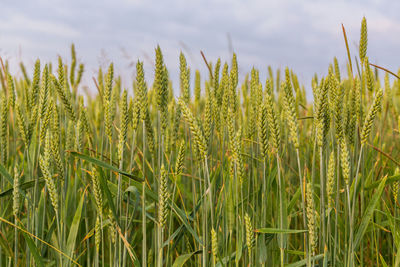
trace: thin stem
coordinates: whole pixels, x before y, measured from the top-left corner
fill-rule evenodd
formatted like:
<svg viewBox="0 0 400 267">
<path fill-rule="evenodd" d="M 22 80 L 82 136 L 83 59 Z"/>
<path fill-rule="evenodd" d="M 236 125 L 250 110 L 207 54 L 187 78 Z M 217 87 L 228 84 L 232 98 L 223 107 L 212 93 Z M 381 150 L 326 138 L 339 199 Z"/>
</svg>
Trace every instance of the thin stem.
<svg viewBox="0 0 400 267">
<path fill-rule="evenodd" d="M 350 191 L 348 183 L 346 186 L 348 205 L 348 209 L 350 225 L 349 224 L 350 228 L 349 246 L 349 250 L 347 262 L 348 262 L 348 266 L 352 266 L 353 258 L 353 233 L 352 229 L 354 229 L 353 226 L 353 219 L 352 221 L 350 214 L 351 212 Z"/>
<path fill-rule="evenodd" d="M 146 226 L 146 208 L 145 201 L 146 199 L 145 194 L 145 190 L 146 184 L 145 186 L 146 181 L 145 170 L 145 122 L 143 119 L 143 149 L 142 154 L 143 152 L 142 167 L 143 174 L 142 191 L 142 233 L 143 237 L 142 244 L 142 266 L 147 266 L 147 259 L 146 255 L 147 251 L 146 244 L 147 233 Z"/>
<path fill-rule="evenodd" d="M 361 145 L 359 156 L 354 184 L 353 191 L 353 206 L 350 210 L 350 195 L 349 198 L 349 212 L 351 212 L 350 219 L 350 229 L 353 229 L 354 222 L 354 218 L 356 201 L 356 195 L 358 179 L 358 175 L 360 167 L 363 149 L 364 145 Z M 350 231 L 350 255 L 352 261 L 353 259 L 354 251 L 353 242 L 354 244 L 353 235 L 353 231 Z"/>
<path fill-rule="evenodd" d="M 308 230 L 307 219 L 306 215 L 305 202 L 305 192 L 304 194 L 305 189 L 305 185 L 301 170 L 300 157 L 299 149 L 297 147 L 296 149 L 297 163 L 298 165 L 299 177 L 301 192 L 302 200 L 301 204 L 302 208 L 302 213 L 304 228 L 306 230 Z M 308 258 L 309 257 L 308 252 L 308 235 L 306 231 L 304 234 L 304 249 L 306 258 Z"/>
<path fill-rule="evenodd" d="M 278 186 L 279 194 L 280 214 L 280 228 L 282 228 L 284 227 L 283 222 L 284 218 L 283 217 L 283 193 L 282 182 L 280 170 L 280 163 L 279 156 L 277 153 L 276 157 L 277 161 L 278 175 Z M 282 234 L 280 234 L 280 262 L 282 267 L 284 266 L 284 235 Z"/>
<path fill-rule="evenodd" d="M 333 262 L 333 266 L 336 266 L 336 255 L 337 251 L 338 233 L 338 216 L 339 204 L 340 184 L 340 163 L 339 152 L 339 148 L 337 148 L 336 165 L 337 169 L 336 174 L 336 189 L 335 208 L 335 224 L 334 229 L 335 233 L 334 240 L 334 245 Z"/>
<path fill-rule="evenodd" d="M 324 171 L 323 148 L 321 145 L 320 150 L 320 198 L 320 214 L 322 215 L 321 219 L 322 223 L 322 249 L 324 249 L 326 244 L 326 231 L 325 212 L 325 186 Z"/>
<path fill-rule="evenodd" d="M 14 247 L 14 266 L 18 266 L 18 230 L 16 227 L 14 230 L 14 236 L 15 240 Z M 17 218 L 15 215 L 14 219 L 14 223 L 17 225 L 18 221 L 17 223 Z"/>
<path fill-rule="evenodd" d="M 55 211 L 57 223 L 58 238 L 59 244 L 59 248 L 62 252 L 62 248 L 61 243 L 62 242 L 61 238 L 60 223 L 58 212 L 59 211 Z M 60 265 L 58 266 L 63 266 L 62 258 L 62 254 L 61 253 L 59 254 L 60 258 Z"/>
</svg>

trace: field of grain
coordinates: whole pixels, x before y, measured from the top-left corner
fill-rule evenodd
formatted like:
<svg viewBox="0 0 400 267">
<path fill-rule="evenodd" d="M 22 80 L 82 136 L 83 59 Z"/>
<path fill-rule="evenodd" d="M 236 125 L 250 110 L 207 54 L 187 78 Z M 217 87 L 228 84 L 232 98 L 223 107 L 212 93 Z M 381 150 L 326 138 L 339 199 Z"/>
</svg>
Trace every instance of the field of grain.
<svg viewBox="0 0 400 267">
<path fill-rule="evenodd" d="M 298 266 L 400 266 L 400 231 L 398 194 L 400 177 L 399 164 L 400 82 L 396 74 L 371 64 L 367 51 L 367 25 L 365 17 L 362 21 L 358 54 L 350 53 L 343 27 L 343 45 L 347 47 L 349 61 L 340 63 L 334 58 L 324 77 L 314 77 L 307 86 L 300 85 L 297 75 L 290 68 L 274 70 L 270 67 L 260 70 L 253 68 L 247 75 L 239 73 L 240 55 L 233 54 L 230 63 L 202 56 L 209 72 L 202 73 L 189 67 L 184 54 L 180 54 L 180 79 L 179 88 L 172 84 L 160 47 L 155 48 L 154 73 L 144 73 L 143 62 L 136 62 L 136 75 L 131 88 L 123 88 L 122 83 L 112 64 L 106 69 L 99 69 L 88 93 L 80 86 L 85 66 L 79 62 L 73 45 L 70 58 L 51 63 L 37 60 L 33 70 L 26 70 L 24 63 L 20 64 L 21 76 L 10 73 L 9 62 L 1 61 L 0 84 L 0 266 Z M 313 99 L 306 99 L 306 88 L 312 89 Z M 268 79 L 262 82 L 259 75 L 266 72 Z"/>
</svg>

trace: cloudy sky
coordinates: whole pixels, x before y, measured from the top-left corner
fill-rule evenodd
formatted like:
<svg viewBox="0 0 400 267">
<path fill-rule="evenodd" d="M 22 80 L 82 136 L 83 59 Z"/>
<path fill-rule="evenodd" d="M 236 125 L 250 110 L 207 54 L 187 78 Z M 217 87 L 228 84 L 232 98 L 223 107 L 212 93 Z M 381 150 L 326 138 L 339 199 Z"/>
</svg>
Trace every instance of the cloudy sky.
<svg viewBox="0 0 400 267">
<path fill-rule="evenodd" d="M 298 73 L 302 82 L 308 87 L 313 73 L 324 74 L 334 55 L 338 57 L 344 71 L 346 54 L 341 27 L 341 22 L 345 25 L 348 35 L 350 46 L 353 56 L 357 55 L 360 23 L 363 16 L 367 17 L 369 38 L 368 53 L 371 61 L 396 71 L 400 65 L 398 59 L 400 43 L 400 2 L 375 0 L 331 1 L 235 0 L 205 0 L 201 1 L 179 0 L 160 1 L 148 0 L 81 1 L 76 0 L 60 1 L 56 0 L 22 1 L 2 0 L 0 22 L 0 55 L 9 60 L 15 70 L 19 60 L 25 60 L 30 66 L 38 56 L 43 61 L 54 61 L 60 54 L 68 63 L 70 43 L 75 42 L 79 60 L 86 64 L 85 81 L 92 87 L 91 78 L 99 65 L 105 66 L 112 61 L 125 80 L 124 84 L 129 85 L 135 70 L 131 64 L 139 59 L 145 62 L 147 79 L 153 76 L 153 67 L 154 49 L 158 43 L 162 48 L 167 66 L 174 82 L 178 77 L 178 58 L 180 50 L 184 52 L 192 69 L 199 69 L 206 76 L 206 69 L 199 52 L 203 50 L 208 60 L 215 61 L 218 56 L 224 61 L 229 61 L 232 48 L 237 53 L 242 77 L 254 65 L 266 74 L 268 64 L 275 68 L 288 66 Z"/>
</svg>

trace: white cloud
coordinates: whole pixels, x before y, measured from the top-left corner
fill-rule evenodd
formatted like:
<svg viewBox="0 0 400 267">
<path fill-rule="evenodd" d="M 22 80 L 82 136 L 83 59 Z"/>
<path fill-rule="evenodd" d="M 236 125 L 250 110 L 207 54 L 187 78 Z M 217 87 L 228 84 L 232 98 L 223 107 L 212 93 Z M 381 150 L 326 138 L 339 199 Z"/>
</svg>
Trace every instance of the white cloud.
<svg viewBox="0 0 400 267">
<path fill-rule="evenodd" d="M 2 54 L 8 51 L 14 52 L 19 44 L 32 57 L 56 58 L 57 53 L 69 58 L 69 44 L 75 41 L 79 58 L 86 63 L 88 71 L 97 68 L 100 51 L 104 49 L 112 61 L 121 66 L 120 70 L 130 74 L 134 68 L 126 69 L 127 60 L 123 58 L 120 48 L 124 47 L 135 61 L 140 58 L 148 69 L 146 77 L 150 79 L 153 69 L 144 54 L 154 57 L 154 48 L 157 44 L 161 45 L 172 78 L 178 81 L 178 57 L 182 42 L 188 47 L 192 54 L 187 56 L 192 68 L 200 68 L 206 76 L 208 74 L 198 50 L 204 50 L 209 61 L 215 61 L 218 56 L 222 56 L 224 60 L 229 60 L 227 34 L 231 36 L 235 52 L 237 52 L 242 72 L 248 71 L 254 65 L 260 67 L 262 72 L 266 72 L 266 66 L 281 67 L 288 65 L 304 76 L 303 82 L 307 85 L 314 72 L 322 74 L 327 70 L 329 63 L 335 54 L 343 64 L 346 56 L 341 27 L 341 22 L 345 25 L 353 53 L 357 55 L 354 44 L 358 43 L 360 23 L 363 15 L 367 16 L 369 32 L 369 45 L 368 52 L 372 60 L 380 62 L 392 69 L 399 67 L 396 59 L 391 53 L 396 50 L 400 42 L 400 19 L 397 13 L 400 5 L 394 2 L 353 0 L 323 1 L 306 0 L 302 1 L 284 0 L 207 0 L 201 1 L 179 0 L 162 1 L 148 0 L 120 0 L 110 1 L 100 0 L 95 2 L 79 0 L 57 1 L 41 0 L 40 2 L 24 0 L 18 4 L 11 0 L 5 0 L 3 4 L 5 17 L 0 18 L 0 50 Z"/>
<path fill-rule="evenodd" d="M 66 24 L 51 20 L 39 19 L 35 19 L 23 14 L 13 14 L 7 18 L 0 23 L 0 31 L 11 33 L 15 32 L 45 34 L 51 35 L 55 38 L 76 38 L 80 36 L 79 30 L 73 28 Z"/>
</svg>

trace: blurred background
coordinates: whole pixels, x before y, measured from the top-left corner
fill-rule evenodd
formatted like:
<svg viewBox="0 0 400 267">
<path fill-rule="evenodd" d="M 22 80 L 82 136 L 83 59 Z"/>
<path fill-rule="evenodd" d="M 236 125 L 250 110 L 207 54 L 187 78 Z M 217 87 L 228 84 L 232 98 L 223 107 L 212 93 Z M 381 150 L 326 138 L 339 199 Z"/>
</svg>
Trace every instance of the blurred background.
<svg viewBox="0 0 400 267">
<path fill-rule="evenodd" d="M 144 61 L 147 79 L 152 82 L 154 71 L 153 63 L 156 45 L 160 45 L 175 88 L 178 88 L 179 66 L 179 52 L 183 51 L 192 70 L 199 69 L 204 77 L 208 74 L 199 50 L 204 52 L 208 60 L 214 62 L 219 57 L 224 61 L 230 62 L 232 51 L 237 52 L 241 78 L 254 66 L 260 69 L 264 79 L 267 73 L 267 66 L 271 65 L 274 69 L 289 66 L 298 74 L 301 82 L 309 89 L 311 78 L 315 74 L 327 74 L 329 64 L 337 55 L 342 71 L 346 71 L 346 51 L 341 26 L 342 22 L 346 28 L 353 61 L 358 52 L 358 44 L 362 17 L 366 15 L 368 27 L 368 53 L 371 63 L 375 63 L 397 72 L 399 66 L 398 57 L 400 41 L 400 1 L 357 0 L 349 1 L 286 1 L 278 0 L 270 1 L 210 0 L 196 1 L 180 0 L 158 1 L 148 0 L 80 1 L 76 0 L 62 1 L 53 0 L 29 1 L 2 0 L 0 22 L 0 56 L 10 62 L 11 70 L 18 72 L 18 64 L 22 59 L 28 67 L 32 67 L 36 58 L 46 61 L 56 61 L 58 54 L 68 63 L 70 59 L 70 44 L 75 43 L 78 59 L 85 64 L 84 84 L 94 88 L 92 78 L 100 65 L 104 68 L 112 61 L 115 65 L 116 72 L 122 75 L 124 87 L 131 88 L 132 78 L 135 74 L 135 62 L 139 59 Z"/>
</svg>

